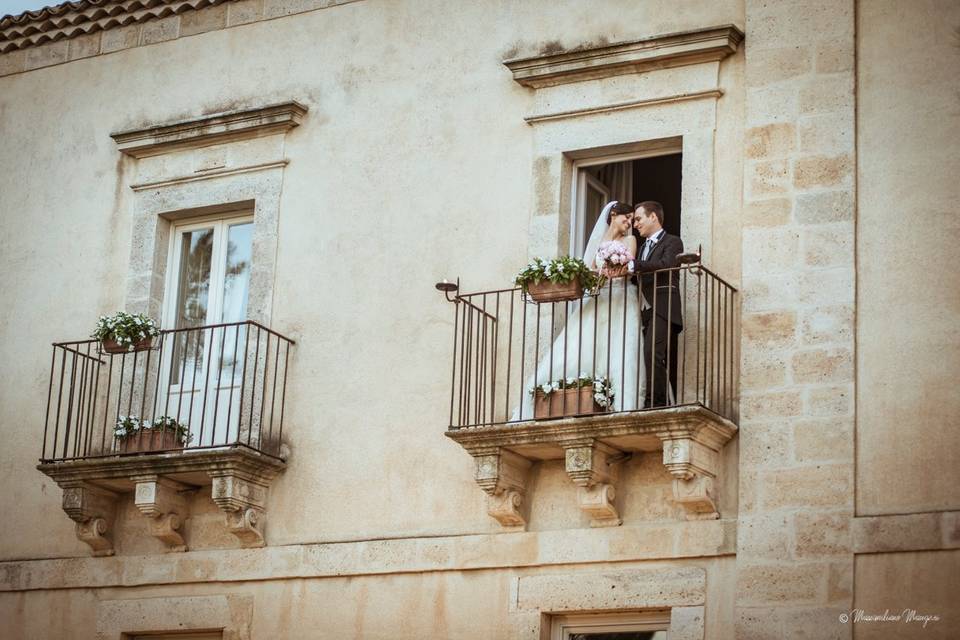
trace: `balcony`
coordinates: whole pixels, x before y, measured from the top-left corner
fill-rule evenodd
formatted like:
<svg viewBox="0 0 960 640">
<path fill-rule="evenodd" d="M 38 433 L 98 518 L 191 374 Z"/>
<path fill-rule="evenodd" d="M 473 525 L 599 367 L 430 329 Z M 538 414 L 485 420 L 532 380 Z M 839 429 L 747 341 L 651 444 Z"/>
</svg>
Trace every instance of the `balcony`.
<svg viewBox="0 0 960 640">
<path fill-rule="evenodd" d="M 525 530 L 524 504 L 529 469 L 536 461 L 564 460 L 566 472 L 576 488 L 580 508 L 589 516 L 591 526 L 616 526 L 622 523 L 615 501 L 619 464 L 636 454 L 659 452 L 672 480 L 673 496 L 690 520 L 718 518 L 717 492 L 720 452 L 737 431 L 738 305 L 736 289 L 704 266 L 696 262 L 648 274 L 653 291 L 665 291 L 647 304 L 629 276 L 609 279 L 601 288 L 573 301 L 536 303 L 518 288 L 461 294 L 455 284 L 437 284 L 455 306 L 450 421 L 445 435 L 460 444 L 475 460 L 475 480 L 487 494 L 488 513 L 507 530 Z M 675 307 L 682 315 L 682 332 L 671 329 L 673 321 L 649 322 L 648 343 L 665 342 L 663 366 L 655 366 L 655 349 L 643 353 L 643 317 L 649 319 Z M 546 383 L 549 394 L 533 391 Z"/>
<path fill-rule="evenodd" d="M 97 340 L 54 343 L 39 468 L 63 489 L 63 509 L 76 524 L 76 535 L 99 556 L 114 554 L 111 532 L 121 494 L 132 492 L 137 510 L 150 520 L 148 530 L 172 551 L 184 551 L 188 545 L 182 534 L 183 519 L 188 516 L 188 497 L 208 485 L 212 499 L 224 514 L 226 527 L 246 546 L 262 546 L 268 491 L 272 479 L 285 469 L 284 422 L 287 376 L 292 340 L 257 323 L 250 321 L 163 331 L 147 350 L 108 354 Z M 126 434 L 121 427 L 124 422 L 135 430 Z"/>
</svg>

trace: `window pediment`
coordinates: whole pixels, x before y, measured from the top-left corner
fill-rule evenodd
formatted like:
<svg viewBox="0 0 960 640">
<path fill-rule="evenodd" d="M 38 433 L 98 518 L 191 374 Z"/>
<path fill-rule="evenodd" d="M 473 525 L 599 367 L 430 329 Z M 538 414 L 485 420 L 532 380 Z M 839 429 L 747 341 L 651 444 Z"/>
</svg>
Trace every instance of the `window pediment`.
<svg viewBox="0 0 960 640">
<path fill-rule="evenodd" d="M 294 100 L 282 103 L 250 109 L 215 114 L 178 122 L 150 126 L 111 134 L 120 152 L 135 158 L 147 157 L 187 148 L 197 148 L 230 141 L 244 140 L 287 131 L 300 125 L 308 108 Z"/>
<path fill-rule="evenodd" d="M 585 47 L 530 57 L 507 60 L 503 63 L 512 71 L 514 80 L 523 86 L 539 88 L 612 76 L 720 60 L 736 52 L 745 35 L 735 25 L 724 25 L 679 33 L 660 35 L 632 41 L 594 47 Z"/>
</svg>

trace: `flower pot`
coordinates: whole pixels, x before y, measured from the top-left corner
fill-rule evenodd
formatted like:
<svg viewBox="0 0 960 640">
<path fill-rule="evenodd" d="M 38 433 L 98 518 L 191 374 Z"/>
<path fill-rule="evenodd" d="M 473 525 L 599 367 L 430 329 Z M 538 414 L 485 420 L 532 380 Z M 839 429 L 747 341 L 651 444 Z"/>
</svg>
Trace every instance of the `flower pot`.
<svg viewBox="0 0 960 640">
<path fill-rule="evenodd" d="M 538 302 L 551 302 L 575 300 L 580 299 L 583 295 L 583 288 L 578 279 L 567 283 L 554 283 L 548 280 L 545 280 L 537 283 L 530 283 L 526 290 L 528 295 L 534 300 Z"/>
<path fill-rule="evenodd" d="M 602 269 L 601 273 L 608 278 L 615 278 L 624 276 L 629 274 L 628 265 L 616 265 L 614 266 L 606 266 Z"/>
<path fill-rule="evenodd" d="M 112 354 L 118 354 L 141 351 L 151 349 L 153 337 L 147 337 L 133 344 L 131 348 L 127 346 L 122 346 L 114 340 L 110 338 L 106 338 L 101 341 L 101 347 L 104 352 Z"/>
<path fill-rule="evenodd" d="M 178 437 L 176 431 L 170 428 L 165 429 L 159 428 L 145 428 L 126 436 L 119 438 L 119 452 L 126 453 L 171 450 L 180 450 L 184 448 L 184 441 Z"/>
<path fill-rule="evenodd" d="M 534 403 L 534 420 L 544 419 L 575 415 L 591 414 L 604 412 L 604 408 L 597 404 L 594 398 L 593 385 L 583 387 L 562 389 L 548 395 L 538 389 L 535 394 Z"/>
</svg>

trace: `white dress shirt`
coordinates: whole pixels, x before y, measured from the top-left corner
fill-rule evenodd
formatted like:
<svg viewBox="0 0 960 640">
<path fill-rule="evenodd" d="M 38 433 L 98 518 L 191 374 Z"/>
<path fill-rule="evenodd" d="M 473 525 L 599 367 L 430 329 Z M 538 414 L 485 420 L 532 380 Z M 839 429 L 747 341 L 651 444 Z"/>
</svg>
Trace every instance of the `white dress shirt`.
<svg viewBox="0 0 960 640">
<path fill-rule="evenodd" d="M 649 238 L 646 239 L 641 254 L 641 260 L 647 260 L 655 245 L 662 237 L 665 233 L 665 230 L 661 228 L 658 232 Z"/>
</svg>

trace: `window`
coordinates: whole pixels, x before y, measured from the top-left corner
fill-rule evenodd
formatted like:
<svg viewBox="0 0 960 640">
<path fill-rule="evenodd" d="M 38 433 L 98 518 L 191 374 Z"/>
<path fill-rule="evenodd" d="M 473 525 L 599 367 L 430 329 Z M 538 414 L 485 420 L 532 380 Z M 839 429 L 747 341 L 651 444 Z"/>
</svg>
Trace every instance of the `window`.
<svg viewBox="0 0 960 640">
<path fill-rule="evenodd" d="M 166 349 L 163 375 L 169 385 L 164 414 L 182 416 L 202 416 L 205 403 L 213 406 L 238 405 L 240 401 L 240 381 L 243 369 L 237 358 L 246 341 L 246 326 L 229 324 L 246 320 L 252 255 L 253 217 L 248 215 L 197 221 L 175 225 L 172 230 L 168 273 L 162 326 L 179 330 L 167 337 L 173 344 Z M 236 413 L 238 407 L 232 406 L 229 412 L 217 412 L 215 425 L 202 434 L 196 434 L 202 441 L 193 441 L 197 446 L 225 444 L 227 437 L 227 420 L 231 412 Z M 224 324 L 208 330 L 188 331 L 194 328 Z"/>
<path fill-rule="evenodd" d="M 574 163 L 575 177 L 574 181 L 573 214 L 571 224 L 571 255 L 581 256 L 594 225 L 604 205 L 612 199 L 635 204 L 648 199 L 661 202 L 666 213 L 664 226 L 668 233 L 680 235 L 681 207 L 682 156 L 677 147 L 648 152 L 580 159 Z"/>
<path fill-rule="evenodd" d="M 627 614 L 590 614 L 555 616 L 552 620 L 550 640 L 668 640 L 667 630 L 670 623 L 670 615 L 669 610 Z"/>
<path fill-rule="evenodd" d="M 220 630 L 215 632 L 191 632 L 168 634 L 167 633 L 157 634 L 125 636 L 125 640 L 222 640 L 223 636 Z"/>
</svg>

